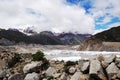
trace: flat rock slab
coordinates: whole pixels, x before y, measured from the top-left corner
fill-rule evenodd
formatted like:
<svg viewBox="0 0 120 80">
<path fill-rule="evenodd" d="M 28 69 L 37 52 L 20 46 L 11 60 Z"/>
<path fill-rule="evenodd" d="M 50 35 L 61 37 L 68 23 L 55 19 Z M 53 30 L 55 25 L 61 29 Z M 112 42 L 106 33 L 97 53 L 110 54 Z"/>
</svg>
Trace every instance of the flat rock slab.
<svg viewBox="0 0 120 80">
<path fill-rule="evenodd" d="M 118 73 L 119 69 L 115 64 L 116 63 L 111 63 L 106 69 L 107 73 L 110 74 L 114 74 Z"/>
<path fill-rule="evenodd" d="M 114 55 L 110 55 L 109 57 L 105 57 L 105 60 L 104 61 L 108 63 L 110 63 L 114 60 L 116 56 Z"/>
<path fill-rule="evenodd" d="M 90 74 L 97 74 L 99 70 L 100 71 L 101 71 L 101 67 L 102 69 L 100 62 L 97 60 L 91 60 L 90 67 L 89 75 Z"/>
</svg>

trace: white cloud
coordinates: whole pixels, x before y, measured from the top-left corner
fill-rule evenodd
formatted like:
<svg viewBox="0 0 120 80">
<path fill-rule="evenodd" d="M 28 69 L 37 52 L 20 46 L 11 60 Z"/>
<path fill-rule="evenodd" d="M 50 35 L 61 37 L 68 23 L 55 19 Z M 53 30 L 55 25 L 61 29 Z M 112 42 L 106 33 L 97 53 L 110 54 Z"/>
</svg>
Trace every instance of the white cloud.
<svg viewBox="0 0 120 80">
<path fill-rule="evenodd" d="M 119 10 L 120 4 L 120 0 L 92 0 L 92 8 L 89 10 L 91 14 L 92 14 L 95 19 L 98 19 L 100 17 L 106 17 L 104 16 L 113 17 L 119 17 L 120 19 L 120 8 Z M 108 14 L 110 15 L 107 15 Z"/>
<path fill-rule="evenodd" d="M 40 31 L 49 30 L 57 32 L 69 32 L 69 31 L 73 32 L 88 33 L 92 33 L 94 30 L 94 20 L 90 15 L 86 15 L 84 9 L 79 7 L 80 6 L 71 6 L 67 4 L 65 0 L 0 0 L 0 22 L 0 27 L 5 28 L 5 27 L 8 28 L 8 27 L 15 28 L 17 27 L 22 28 L 20 27 L 25 28 L 27 26 L 35 26 L 36 31 Z"/>
</svg>

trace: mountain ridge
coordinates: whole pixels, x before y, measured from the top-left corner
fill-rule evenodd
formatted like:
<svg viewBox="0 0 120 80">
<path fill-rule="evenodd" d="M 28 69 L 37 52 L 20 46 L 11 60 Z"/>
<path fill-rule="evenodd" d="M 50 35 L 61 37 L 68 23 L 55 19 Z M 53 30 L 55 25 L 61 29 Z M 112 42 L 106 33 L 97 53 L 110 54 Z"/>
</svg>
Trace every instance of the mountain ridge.
<svg viewBox="0 0 120 80">
<path fill-rule="evenodd" d="M 0 39 L 2 39 L 0 43 L 3 45 L 4 45 L 4 42 L 6 46 L 8 41 L 9 43 L 9 41 L 14 43 L 14 44 L 18 43 L 31 44 L 35 44 L 50 45 L 74 45 L 78 44 L 83 41 L 89 36 L 91 35 L 89 34 L 82 34 L 66 33 L 59 33 L 61 34 L 54 33 L 50 31 L 43 31 L 39 33 L 37 33 L 28 29 L 27 32 L 31 32 L 34 34 L 28 35 L 26 34 L 28 33 L 24 33 L 24 32 L 20 30 L 20 31 L 17 29 L 12 29 L 4 30 L 6 29 L 1 29 L 0 32 Z M 2 40 L 6 40 L 6 44 L 5 41 Z"/>
</svg>

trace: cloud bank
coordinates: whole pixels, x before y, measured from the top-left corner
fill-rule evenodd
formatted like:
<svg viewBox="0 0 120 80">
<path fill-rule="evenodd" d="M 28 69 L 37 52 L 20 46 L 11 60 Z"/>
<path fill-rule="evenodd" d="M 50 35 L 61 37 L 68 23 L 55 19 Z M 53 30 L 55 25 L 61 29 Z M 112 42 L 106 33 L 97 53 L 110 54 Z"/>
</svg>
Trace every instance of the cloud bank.
<svg viewBox="0 0 120 80">
<path fill-rule="evenodd" d="M 73 32 L 88 33 L 92 33 L 94 30 L 94 20 L 90 15 L 86 15 L 85 13 L 85 9 L 82 8 L 77 5 L 70 5 L 64 0 L 0 0 L 0 27 L 3 28 L 25 28 L 29 26 L 34 26 L 35 30 L 38 31 L 50 30 L 54 32 Z"/>
<path fill-rule="evenodd" d="M 107 29 L 112 26 L 116 25 L 116 26 L 120 24 L 120 5 L 120 0 L 0 0 L 0 28 L 20 28 L 24 29 L 28 27 L 34 26 L 34 30 L 38 32 L 47 30 L 55 32 L 70 32 L 89 33 L 94 33 L 102 30 Z"/>
</svg>

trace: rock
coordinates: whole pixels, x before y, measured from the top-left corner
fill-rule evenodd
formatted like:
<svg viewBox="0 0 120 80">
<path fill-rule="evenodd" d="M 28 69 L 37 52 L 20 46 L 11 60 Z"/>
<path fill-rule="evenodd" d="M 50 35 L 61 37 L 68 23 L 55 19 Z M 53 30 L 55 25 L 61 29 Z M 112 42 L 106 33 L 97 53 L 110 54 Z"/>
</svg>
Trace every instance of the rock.
<svg viewBox="0 0 120 80">
<path fill-rule="evenodd" d="M 106 76 L 104 74 L 100 72 L 96 75 L 102 80 L 107 80 Z"/>
<path fill-rule="evenodd" d="M 90 67 L 89 75 L 90 74 L 97 74 L 101 69 L 102 68 L 99 61 L 97 60 L 91 60 Z"/>
<path fill-rule="evenodd" d="M 6 64 L 5 60 L 1 60 L 0 58 L 0 69 L 6 68 Z"/>
<path fill-rule="evenodd" d="M 80 72 L 77 72 L 72 76 L 70 80 L 80 80 L 80 76 L 83 74 L 79 71 Z"/>
<path fill-rule="evenodd" d="M 117 65 L 118 68 L 120 68 L 120 61 Z"/>
<path fill-rule="evenodd" d="M 120 63 L 120 58 L 116 58 L 115 61 L 116 63 Z"/>
<path fill-rule="evenodd" d="M 81 70 L 83 73 L 88 73 L 89 71 L 89 64 L 90 66 L 89 62 L 85 62 L 83 65 L 83 68 L 82 66 Z"/>
<path fill-rule="evenodd" d="M 37 73 L 29 73 L 31 74 L 27 74 L 24 80 L 39 80 L 40 77 L 39 76 Z"/>
<path fill-rule="evenodd" d="M 102 67 L 100 63 L 100 61 L 96 60 L 91 60 L 90 67 L 90 72 L 89 70 L 90 78 L 93 78 L 95 80 L 103 80 L 101 79 L 105 80 L 102 78 L 105 77 L 105 76 L 103 72 Z"/>
<path fill-rule="evenodd" d="M 105 60 L 103 60 L 107 63 L 111 63 L 114 59 L 115 61 L 115 57 L 117 56 L 113 55 L 108 56 L 110 57 L 105 57 Z"/>
<path fill-rule="evenodd" d="M 79 80 L 89 80 L 89 74 L 83 74 L 81 75 Z"/>
<path fill-rule="evenodd" d="M 100 62 L 104 61 L 104 58 L 102 54 L 98 56 L 98 59 Z"/>
<path fill-rule="evenodd" d="M 19 73 L 12 75 L 7 79 L 10 80 L 24 80 L 25 76 L 25 74 Z"/>
<path fill-rule="evenodd" d="M 6 70 L 0 70 L 0 78 L 5 78 L 7 73 L 6 74 Z"/>
<path fill-rule="evenodd" d="M 79 60 L 78 63 L 79 67 L 82 67 L 85 61 L 83 60 Z"/>
<path fill-rule="evenodd" d="M 59 73 L 57 73 L 52 76 L 55 78 L 59 78 L 61 74 Z"/>
<path fill-rule="evenodd" d="M 107 73 L 110 74 L 114 74 L 118 73 L 119 70 L 115 64 L 116 63 L 111 63 L 106 69 Z"/>
<path fill-rule="evenodd" d="M 117 74 L 117 76 L 120 80 L 120 69 Z"/>
<path fill-rule="evenodd" d="M 69 73 L 72 74 L 74 74 L 76 70 L 76 68 L 74 67 L 70 67 L 69 69 Z"/>
<path fill-rule="evenodd" d="M 55 68 L 51 67 L 50 67 L 46 70 L 45 74 L 48 76 L 54 76 L 54 75 L 56 72 Z"/>
<path fill-rule="evenodd" d="M 109 64 L 107 62 L 103 61 L 102 60 L 101 64 L 103 68 L 107 68 Z"/>
<path fill-rule="evenodd" d="M 67 77 L 65 72 L 63 72 L 60 78 L 60 80 L 67 80 Z"/>
<path fill-rule="evenodd" d="M 111 63 L 106 69 L 108 76 L 109 80 L 111 80 L 114 76 L 114 75 L 118 73 L 119 70 L 115 64 L 116 63 Z"/>
<path fill-rule="evenodd" d="M 27 72 L 33 71 L 33 72 L 37 70 L 38 70 L 38 67 L 39 69 L 42 64 L 42 62 L 40 61 L 38 62 L 32 62 L 24 66 L 23 71 L 25 73 L 29 73 Z"/>
</svg>

